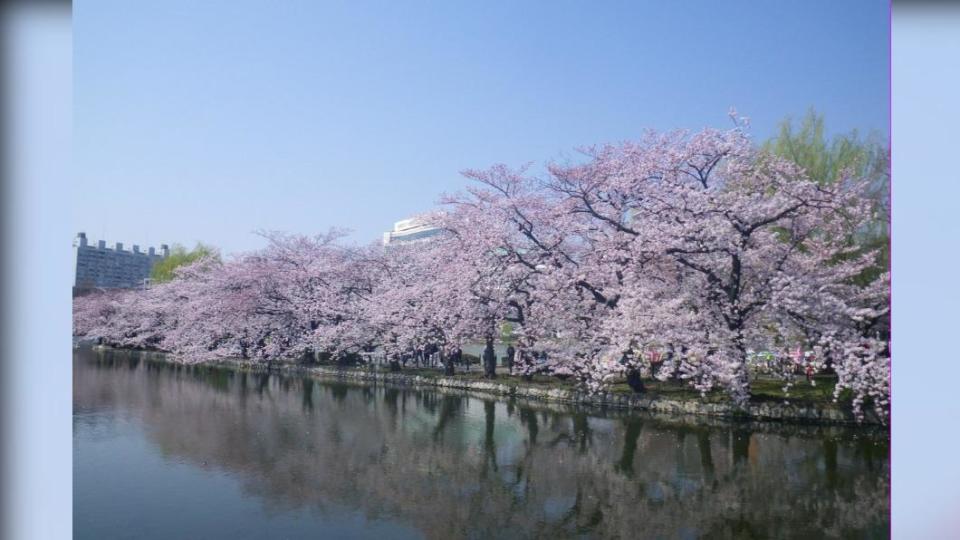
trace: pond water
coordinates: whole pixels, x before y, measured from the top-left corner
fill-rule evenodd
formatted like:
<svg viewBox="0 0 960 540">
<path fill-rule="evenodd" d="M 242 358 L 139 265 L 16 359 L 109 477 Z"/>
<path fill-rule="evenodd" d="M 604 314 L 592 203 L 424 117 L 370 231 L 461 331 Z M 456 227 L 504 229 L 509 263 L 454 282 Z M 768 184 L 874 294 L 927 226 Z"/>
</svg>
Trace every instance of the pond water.
<svg viewBox="0 0 960 540">
<path fill-rule="evenodd" d="M 82 539 L 143 538 L 567 538 L 886 538 L 889 526 L 889 442 L 886 432 L 857 428 L 726 422 L 698 417 L 671 417 L 578 408 L 452 392 L 344 384 L 288 375 L 244 373 L 218 368 L 174 366 L 134 353 L 80 347 L 74 354 L 74 536 Z"/>
</svg>

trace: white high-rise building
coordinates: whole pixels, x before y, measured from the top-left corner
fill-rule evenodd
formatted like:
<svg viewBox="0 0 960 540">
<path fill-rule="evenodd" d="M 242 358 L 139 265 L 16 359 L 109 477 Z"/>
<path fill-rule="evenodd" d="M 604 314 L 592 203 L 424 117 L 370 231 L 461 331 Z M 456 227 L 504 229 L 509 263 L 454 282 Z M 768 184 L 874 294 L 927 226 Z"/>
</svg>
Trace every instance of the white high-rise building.
<svg viewBox="0 0 960 540">
<path fill-rule="evenodd" d="M 425 224 L 417 218 L 409 218 L 395 223 L 392 231 L 385 232 L 383 236 L 383 245 L 387 245 L 425 240 L 441 232 L 439 228 Z"/>
</svg>

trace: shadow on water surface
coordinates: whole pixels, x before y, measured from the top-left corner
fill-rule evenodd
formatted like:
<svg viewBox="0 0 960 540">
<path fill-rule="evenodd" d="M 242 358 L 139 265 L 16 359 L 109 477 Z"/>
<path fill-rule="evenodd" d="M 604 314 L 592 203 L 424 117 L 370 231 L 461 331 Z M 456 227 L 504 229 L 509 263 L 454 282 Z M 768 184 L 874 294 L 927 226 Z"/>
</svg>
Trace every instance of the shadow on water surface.
<svg viewBox="0 0 960 540">
<path fill-rule="evenodd" d="M 74 411 L 79 418 L 90 411 L 113 411 L 134 418 L 142 427 L 147 447 L 161 448 L 181 462 L 212 468 L 239 479 L 245 492 L 267 508 L 318 513 L 343 512 L 403 523 L 427 538 L 586 536 L 603 537 L 723 538 L 886 537 L 889 523 L 889 446 L 886 432 L 861 428 L 742 423 L 586 409 L 535 402 L 500 400 L 455 392 L 335 383 L 294 376 L 162 364 L 131 353 L 79 349 L 74 360 Z M 104 486 L 79 484 L 74 485 L 77 499 Z M 125 509 L 132 512 L 152 511 L 147 507 Z"/>
</svg>

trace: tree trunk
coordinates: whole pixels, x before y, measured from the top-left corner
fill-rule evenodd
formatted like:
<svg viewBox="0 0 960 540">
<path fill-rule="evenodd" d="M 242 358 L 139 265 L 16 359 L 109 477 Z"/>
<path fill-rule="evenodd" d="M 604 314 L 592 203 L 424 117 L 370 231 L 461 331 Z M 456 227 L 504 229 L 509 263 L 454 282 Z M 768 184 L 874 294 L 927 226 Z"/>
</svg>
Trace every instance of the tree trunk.
<svg viewBox="0 0 960 540">
<path fill-rule="evenodd" d="M 735 340 L 739 357 L 739 362 L 735 369 L 734 375 L 737 387 L 734 388 L 735 394 L 742 406 L 751 397 L 750 379 L 748 363 L 747 350 L 742 333 L 742 325 L 738 325 L 736 329 L 737 335 Z"/>
<path fill-rule="evenodd" d="M 641 393 L 645 392 L 645 387 L 639 370 L 635 369 L 630 369 L 627 374 L 626 382 L 631 389 L 636 393 Z"/>
<path fill-rule="evenodd" d="M 484 376 L 491 379 L 496 377 L 496 358 L 493 346 L 493 338 L 488 336 L 486 339 L 486 345 L 482 355 L 482 357 L 484 368 Z"/>
<path fill-rule="evenodd" d="M 444 367 L 444 374 L 447 376 L 453 376 L 455 373 L 454 369 L 454 365 L 452 355 L 443 355 L 441 352 L 441 356 Z"/>
</svg>

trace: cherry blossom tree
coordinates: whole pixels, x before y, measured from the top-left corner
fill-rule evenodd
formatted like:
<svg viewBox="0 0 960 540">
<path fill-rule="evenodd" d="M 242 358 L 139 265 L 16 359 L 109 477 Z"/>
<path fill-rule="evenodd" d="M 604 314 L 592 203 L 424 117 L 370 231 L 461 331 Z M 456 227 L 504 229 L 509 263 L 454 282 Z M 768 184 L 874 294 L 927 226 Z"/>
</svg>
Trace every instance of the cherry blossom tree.
<svg viewBox="0 0 960 540">
<path fill-rule="evenodd" d="M 437 280 L 443 276 L 436 268 L 441 262 L 438 258 L 439 252 L 429 244 L 420 243 L 369 250 L 365 265 L 375 276 L 370 296 L 362 306 L 364 320 L 371 334 L 371 342 L 379 346 L 391 361 L 391 365 L 398 370 L 400 358 L 417 352 L 421 353 L 435 347 L 443 351 L 453 342 L 456 321 L 446 305 L 453 296 L 449 288 Z M 448 372 L 453 365 L 447 365 Z"/>
<path fill-rule="evenodd" d="M 875 364 L 889 362 L 874 355 L 868 363 L 853 351 L 862 349 L 856 318 L 877 318 L 887 310 L 883 286 L 865 291 L 854 285 L 854 280 L 875 258 L 848 242 L 844 231 L 867 222 L 869 214 L 861 183 L 825 186 L 810 180 L 794 163 L 759 155 L 740 127 L 726 132 L 706 130 L 691 136 L 682 132 L 647 136 L 643 141 L 589 150 L 590 161 L 582 165 L 552 168 L 548 187 L 566 198 L 568 212 L 587 216 L 589 225 L 572 232 L 590 245 L 589 264 L 615 269 L 611 307 L 594 340 L 605 347 L 591 362 L 590 376 L 600 384 L 629 367 L 650 370 L 646 349 L 665 349 L 666 365 L 660 375 L 678 371 L 702 392 L 721 386 L 739 403 L 749 399 L 749 351 L 754 350 L 782 350 L 790 344 L 817 348 L 845 369 L 862 364 L 871 366 L 871 380 L 881 380 Z M 849 388 L 861 398 L 877 389 L 860 385 L 861 376 L 842 376 L 838 388 Z"/>
</svg>

